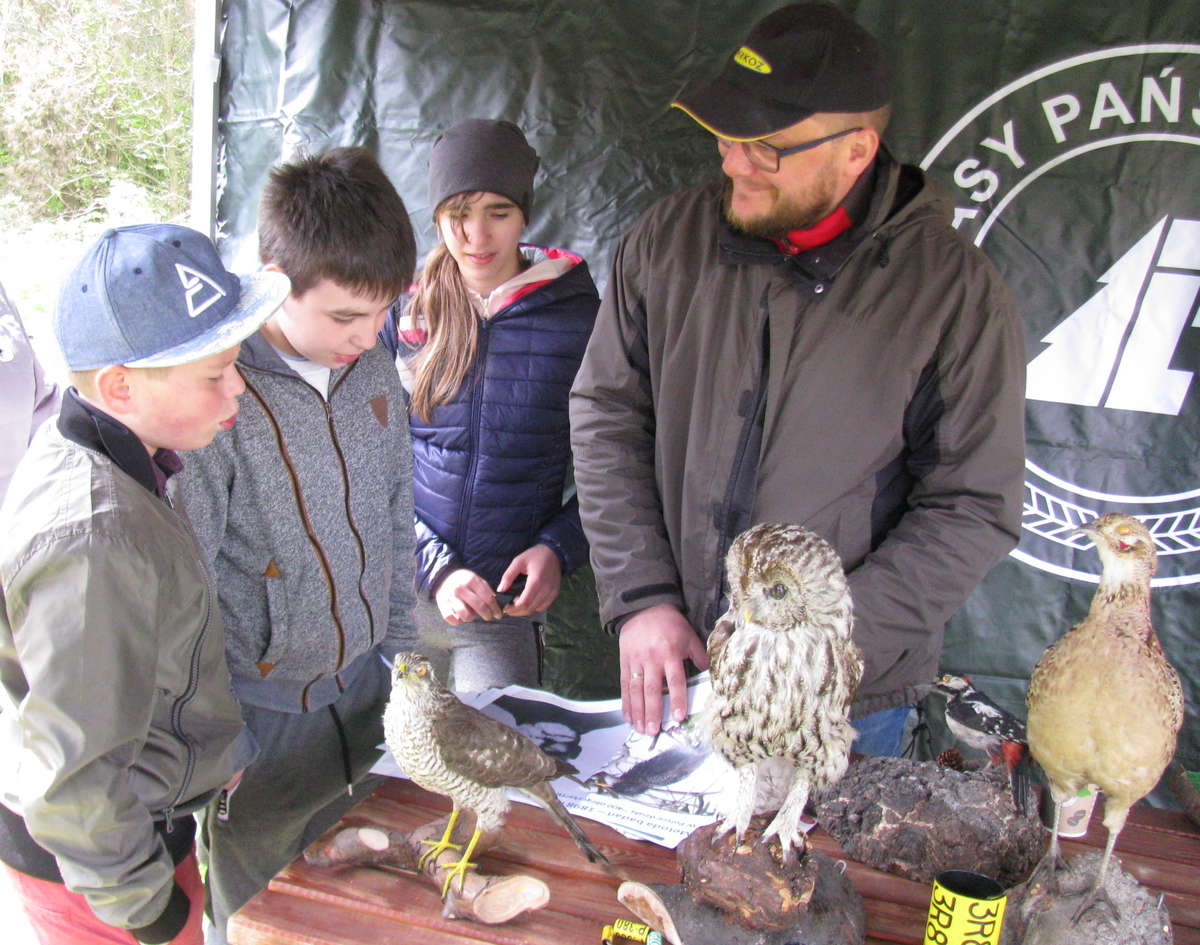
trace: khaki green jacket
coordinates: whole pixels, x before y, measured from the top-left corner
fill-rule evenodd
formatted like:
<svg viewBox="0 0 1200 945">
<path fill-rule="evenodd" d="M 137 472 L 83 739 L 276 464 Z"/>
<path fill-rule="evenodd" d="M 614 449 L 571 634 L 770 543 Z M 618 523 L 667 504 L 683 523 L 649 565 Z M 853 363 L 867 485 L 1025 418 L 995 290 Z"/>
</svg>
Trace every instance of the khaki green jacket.
<svg viewBox="0 0 1200 945">
<path fill-rule="evenodd" d="M 0 514 L 0 741 L 0 801 L 21 816 L 32 839 L 55 857 L 64 883 L 85 897 L 100 920 L 120 928 L 142 928 L 161 918 L 174 888 L 175 865 L 161 835 L 165 820 L 178 822 L 209 800 L 257 751 L 233 694 L 224 654 L 223 628 L 214 588 L 183 510 L 156 496 L 145 450 L 128 431 L 110 422 L 99 428 L 105 446 L 120 445 L 127 456 L 141 450 L 140 480 L 103 451 L 67 438 L 56 420 L 43 425 L 15 473 Z M 62 410 L 81 429 L 89 425 L 71 392 Z"/>
</svg>

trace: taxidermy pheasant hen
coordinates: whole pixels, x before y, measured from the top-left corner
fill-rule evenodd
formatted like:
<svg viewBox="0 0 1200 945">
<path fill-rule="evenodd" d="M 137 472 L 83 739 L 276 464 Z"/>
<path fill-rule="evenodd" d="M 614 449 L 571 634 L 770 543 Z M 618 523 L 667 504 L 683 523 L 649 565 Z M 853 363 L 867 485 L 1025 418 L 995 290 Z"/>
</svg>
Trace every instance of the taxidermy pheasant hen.
<svg viewBox="0 0 1200 945">
<path fill-rule="evenodd" d="M 454 807 L 441 840 L 432 843 L 420 862 L 447 849 L 461 849 L 451 840 L 461 809 L 475 814 L 475 829 L 464 853 L 449 869 L 441 892 L 444 897 L 456 875 L 462 881 L 480 837 L 501 828 L 510 805 L 506 788 L 515 788 L 537 800 L 564 827 L 591 862 L 608 862 L 602 853 L 594 847 L 554 793 L 548 782 L 558 777 L 578 773 L 568 762 L 548 756 L 527 736 L 465 704 L 438 682 L 427 659 L 414 653 L 400 653 L 393 663 L 391 696 L 383 718 L 387 745 L 406 775 L 423 788 L 450 798 Z"/>
<path fill-rule="evenodd" d="M 863 670 L 862 656 L 851 638 L 852 604 L 841 561 L 831 546 L 816 534 L 798 525 L 765 523 L 743 532 L 733 543 L 726 558 L 730 603 L 707 640 L 713 694 L 708 707 L 711 740 L 715 751 L 733 767 L 735 781 L 717 799 L 724 817 L 717 834 L 734 829 L 740 840 L 756 810 L 761 777 L 780 777 L 789 782 L 782 805 L 764 833 L 764 840 L 778 835 L 785 859 L 793 846 L 804 846 L 800 822 L 811 789 L 829 786 L 844 774 L 855 733 L 847 714 Z"/>
<path fill-rule="evenodd" d="M 1150 583 L 1157 564 L 1153 539 L 1145 524 L 1125 514 L 1106 514 L 1078 530 L 1093 539 L 1102 562 L 1102 575 L 1086 618 L 1044 652 L 1033 672 L 1027 696 L 1029 750 L 1048 776 L 1057 825 L 1062 803 L 1091 785 L 1106 795 L 1104 825 L 1109 834 L 1095 883 L 1075 913 L 1076 920 L 1099 899 L 1107 900 L 1103 885 L 1105 869 L 1130 807 L 1154 787 L 1172 756 L 1184 713 L 1180 677 L 1165 658 L 1151 622 Z M 1035 870 L 1029 884 L 1061 865 L 1057 832 L 1053 832 L 1049 852 Z"/>
</svg>

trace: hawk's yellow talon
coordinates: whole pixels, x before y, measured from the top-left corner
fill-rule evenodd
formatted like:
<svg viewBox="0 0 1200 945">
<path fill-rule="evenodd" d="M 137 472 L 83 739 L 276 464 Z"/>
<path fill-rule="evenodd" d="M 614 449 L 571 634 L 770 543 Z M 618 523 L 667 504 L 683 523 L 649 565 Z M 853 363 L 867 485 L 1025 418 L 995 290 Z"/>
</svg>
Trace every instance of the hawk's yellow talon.
<svg viewBox="0 0 1200 945">
<path fill-rule="evenodd" d="M 476 864 L 471 862 L 470 857 L 474 850 L 480 836 L 480 832 L 477 828 L 473 833 L 462 858 L 446 866 L 447 874 L 442 889 L 442 898 L 444 899 L 450 888 L 453 879 L 457 876 L 460 880 L 459 892 L 464 891 L 467 870 Z"/>
<path fill-rule="evenodd" d="M 426 863 L 431 857 L 435 858 L 442 852 L 449 849 L 457 851 L 462 849 L 462 845 L 451 842 L 446 842 L 442 840 L 422 840 L 421 843 L 430 847 L 422 853 L 418 860 L 418 868 L 423 868 Z"/>
<path fill-rule="evenodd" d="M 435 858 L 447 849 L 462 850 L 462 845 L 452 842 L 451 838 L 460 812 L 456 809 L 451 812 L 446 828 L 439 840 L 422 840 L 421 842 L 430 848 L 422 853 L 417 862 L 418 869 L 422 869 L 431 856 Z"/>
</svg>

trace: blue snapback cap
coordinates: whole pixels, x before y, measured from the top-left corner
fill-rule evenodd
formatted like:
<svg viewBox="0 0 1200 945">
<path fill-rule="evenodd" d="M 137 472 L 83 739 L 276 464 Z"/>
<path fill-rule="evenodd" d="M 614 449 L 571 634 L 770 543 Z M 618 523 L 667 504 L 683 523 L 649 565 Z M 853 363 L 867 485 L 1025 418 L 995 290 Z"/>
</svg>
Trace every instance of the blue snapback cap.
<svg viewBox="0 0 1200 945">
<path fill-rule="evenodd" d="M 262 272 L 240 277 L 226 270 L 211 240 L 200 232 L 174 224 L 145 224 L 106 230 L 69 275 L 61 292 L 53 326 L 68 370 L 89 370 L 117 364 L 135 367 L 164 367 L 192 362 L 226 350 L 252 334 L 280 306 L 290 291 L 290 281 L 279 272 Z"/>
</svg>

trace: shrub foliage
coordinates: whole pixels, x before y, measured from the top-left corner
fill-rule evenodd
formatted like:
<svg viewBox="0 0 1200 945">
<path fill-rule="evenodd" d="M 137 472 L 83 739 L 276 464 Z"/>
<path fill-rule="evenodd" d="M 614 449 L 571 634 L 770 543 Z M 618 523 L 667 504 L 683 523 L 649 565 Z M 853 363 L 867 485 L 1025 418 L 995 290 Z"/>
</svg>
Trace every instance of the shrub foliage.
<svg viewBox="0 0 1200 945">
<path fill-rule="evenodd" d="M 189 200 L 191 104 L 192 3 L 175 0 L 1 0 L 0 5 L 0 191 L 9 207 L 32 219 L 63 218 L 102 210 L 115 182 L 130 183 L 153 196 L 164 219 L 185 214 Z"/>
</svg>

